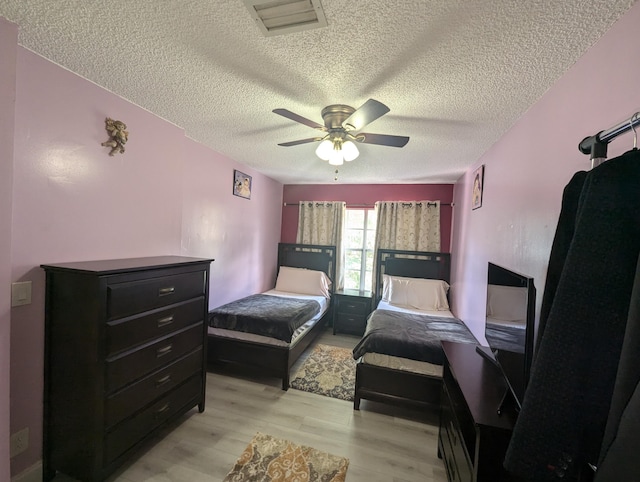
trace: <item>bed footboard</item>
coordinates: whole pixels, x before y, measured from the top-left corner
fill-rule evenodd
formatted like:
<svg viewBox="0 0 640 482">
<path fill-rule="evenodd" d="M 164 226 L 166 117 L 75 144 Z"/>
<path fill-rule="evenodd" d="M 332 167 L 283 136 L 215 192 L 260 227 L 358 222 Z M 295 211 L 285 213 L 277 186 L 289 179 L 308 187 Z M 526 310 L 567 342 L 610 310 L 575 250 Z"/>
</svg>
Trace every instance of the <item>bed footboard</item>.
<svg viewBox="0 0 640 482">
<path fill-rule="evenodd" d="M 282 390 L 288 390 L 289 348 L 285 347 L 265 345 L 248 341 L 213 336 L 208 335 L 208 361 L 211 366 L 222 362 L 236 364 L 248 367 L 264 375 L 282 378 L 283 382 Z"/>
<path fill-rule="evenodd" d="M 371 365 L 359 361 L 356 366 L 356 382 L 354 398 L 354 409 L 359 410 L 361 398 L 379 402 L 397 404 L 402 404 L 415 407 L 432 409 L 440 407 L 440 402 L 442 387 L 442 381 L 441 377 L 436 377 Z"/>
<path fill-rule="evenodd" d="M 304 351 L 323 330 L 329 317 L 330 309 L 322 319 L 303 335 L 293 347 L 268 345 L 255 342 L 209 335 L 207 351 L 208 362 L 211 366 L 221 362 L 242 365 L 265 375 L 282 378 L 282 390 L 288 390 L 290 382 L 290 369 Z"/>
</svg>

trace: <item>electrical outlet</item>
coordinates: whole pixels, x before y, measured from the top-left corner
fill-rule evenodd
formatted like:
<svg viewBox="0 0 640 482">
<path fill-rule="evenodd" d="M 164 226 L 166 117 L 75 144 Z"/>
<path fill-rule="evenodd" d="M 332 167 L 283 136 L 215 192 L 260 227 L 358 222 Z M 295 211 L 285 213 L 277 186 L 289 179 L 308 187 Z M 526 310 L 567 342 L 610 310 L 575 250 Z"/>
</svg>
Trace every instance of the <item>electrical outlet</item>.
<svg viewBox="0 0 640 482">
<path fill-rule="evenodd" d="M 10 440 L 10 458 L 12 458 L 23 452 L 27 450 L 29 443 L 29 431 L 28 427 L 27 427 L 11 435 Z"/>
</svg>

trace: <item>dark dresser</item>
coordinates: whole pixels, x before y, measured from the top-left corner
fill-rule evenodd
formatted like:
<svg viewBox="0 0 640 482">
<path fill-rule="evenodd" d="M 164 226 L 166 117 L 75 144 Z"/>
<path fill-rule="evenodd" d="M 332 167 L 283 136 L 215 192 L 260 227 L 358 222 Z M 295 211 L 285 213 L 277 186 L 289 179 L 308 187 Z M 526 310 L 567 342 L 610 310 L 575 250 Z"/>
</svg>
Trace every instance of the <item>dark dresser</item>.
<svg viewBox="0 0 640 482">
<path fill-rule="evenodd" d="M 361 291 L 349 289 L 334 292 L 333 334 L 341 332 L 362 336 L 365 330 L 367 318 L 372 309 L 372 293 L 369 291 Z"/>
<path fill-rule="evenodd" d="M 102 481 L 130 457 L 150 436 L 167 423 L 197 406 L 201 413 L 205 409 L 206 361 L 206 324 L 208 304 L 210 259 L 170 256 L 65 263 L 41 266 L 46 272 L 44 388 L 43 480 L 51 480 L 58 471 L 83 481 Z"/>
<path fill-rule="evenodd" d="M 500 408 L 506 408 L 502 401 L 508 387 L 497 367 L 478 354 L 474 344 L 465 344 L 442 341 L 445 358 L 443 373 L 443 393 L 441 399 L 441 413 L 438 446 L 438 455 L 443 458 L 449 482 L 514 482 L 502 466 L 503 461 L 517 415 L 514 410 L 506 409 L 498 413 Z"/>
</svg>

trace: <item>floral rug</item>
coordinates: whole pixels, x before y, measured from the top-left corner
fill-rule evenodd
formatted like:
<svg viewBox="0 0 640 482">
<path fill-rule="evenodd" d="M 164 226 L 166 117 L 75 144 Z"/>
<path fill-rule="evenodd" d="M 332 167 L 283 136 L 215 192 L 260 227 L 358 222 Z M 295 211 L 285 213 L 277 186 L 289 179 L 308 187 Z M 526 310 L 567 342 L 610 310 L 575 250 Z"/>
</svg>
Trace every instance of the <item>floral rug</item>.
<svg viewBox="0 0 640 482">
<path fill-rule="evenodd" d="M 349 401 L 353 401 L 355 388 L 355 374 L 356 362 L 353 358 L 351 349 L 318 344 L 296 372 L 290 384 L 291 388 Z"/>
<path fill-rule="evenodd" d="M 344 482 L 349 462 L 347 458 L 341 457 L 317 450 L 310 447 L 298 445 L 286 440 L 280 439 L 258 432 L 253 438 L 223 482 L 247 482 L 251 481 L 276 482 Z"/>
</svg>

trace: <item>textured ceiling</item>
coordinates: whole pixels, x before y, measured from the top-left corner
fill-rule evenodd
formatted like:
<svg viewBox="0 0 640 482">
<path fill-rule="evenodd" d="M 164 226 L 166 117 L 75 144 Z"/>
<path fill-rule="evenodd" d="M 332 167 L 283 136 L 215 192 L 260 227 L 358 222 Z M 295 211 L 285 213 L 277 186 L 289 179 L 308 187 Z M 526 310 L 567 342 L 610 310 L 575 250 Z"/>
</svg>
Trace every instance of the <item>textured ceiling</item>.
<svg viewBox="0 0 640 482">
<path fill-rule="evenodd" d="M 0 0 L 0 15 L 19 25 L 19 44 L 185 129 L 188 136 L 283 183 L 333 183 L 334 168 L 314 155 L 316 143 L 281 148 L 277 143 L 316 136 L 317 131 L 272 113 L 273 108 L 284 108 L 322 124 L 321 109 L 328 104 L 343 103 L 357 108 L 371 97 L 389 106 L 390 112 L 365 128 L 366 132 L 410 136 L 410 142 L 403 148 L 359 144 L 360 158 L 339 168 L 339 183 L 423 183 L 454 182 L 633 4 L 634 0 L 351 0 L 322 0 L 328 27 L 269 37 L 262 36 L 242 0 Z"/>
</svg>

